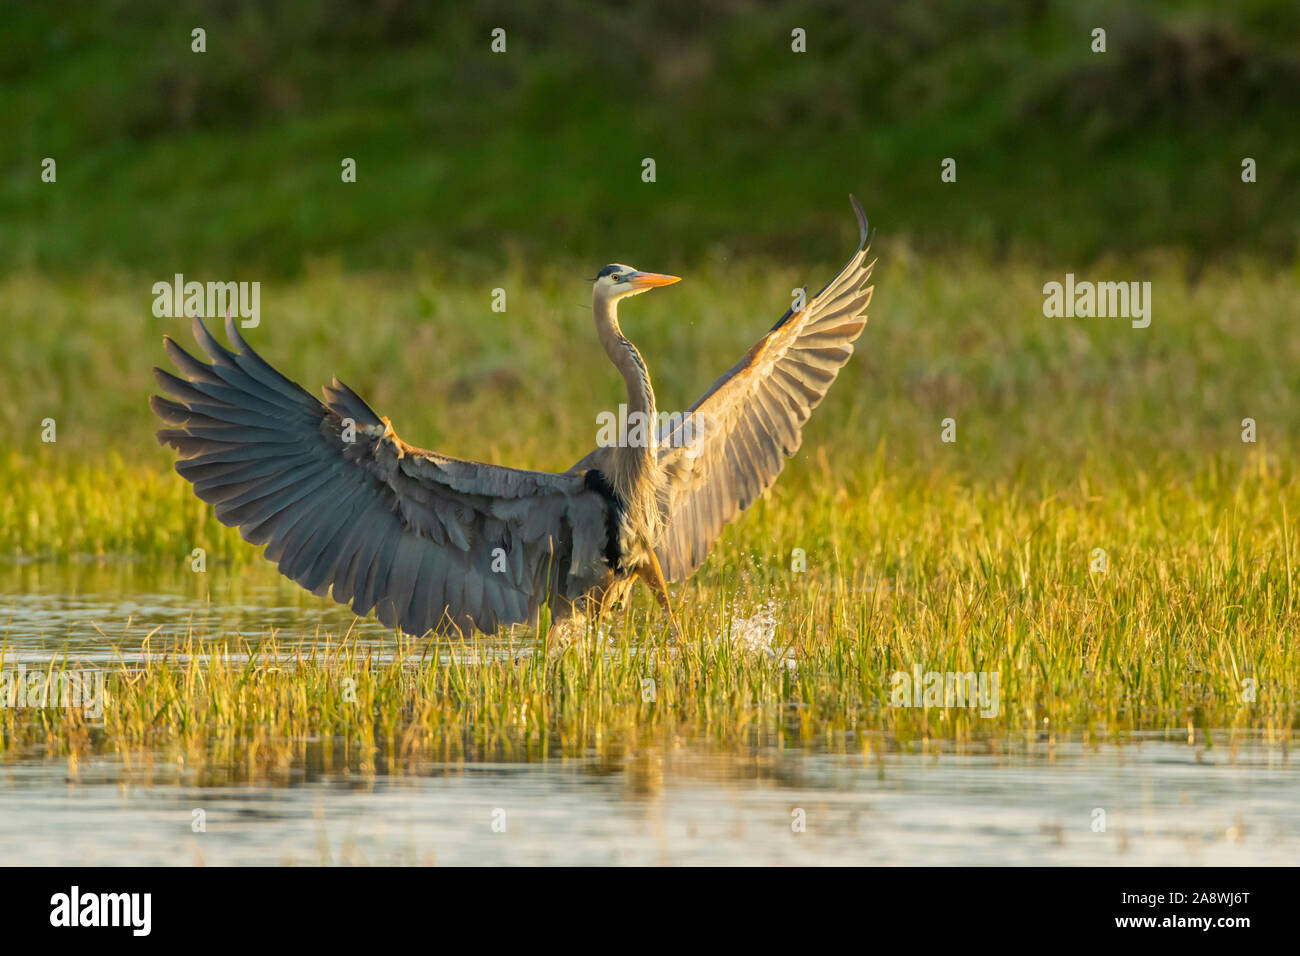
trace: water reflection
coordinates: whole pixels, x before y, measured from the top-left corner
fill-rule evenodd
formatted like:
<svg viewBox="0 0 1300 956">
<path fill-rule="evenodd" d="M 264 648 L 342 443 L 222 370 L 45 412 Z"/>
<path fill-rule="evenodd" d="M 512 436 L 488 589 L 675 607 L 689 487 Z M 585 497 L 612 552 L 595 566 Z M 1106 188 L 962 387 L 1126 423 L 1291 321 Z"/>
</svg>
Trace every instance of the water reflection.
<svg viewBox="0 0 1300 956">
<path fill-rule="evenodd" d="M 938 756 L 894 754 L 879 758 L 792 752 L 761 752 L 742 757 L 673 749 L 640 753 L 618 766 L 572 759 L 536 764 L 430 764 L 400 776 L 367 776 L 345 771 L 309 775 L 285 786 L 199 785 L 184 769 L 129 770 L 107 757 L 88 761 L 71 782 L 65 766 L 47 763 L 0 765 L 0 864 L 284 864 L 1029 864 L 1291 864 L 1300 845 L 1300 773 L 1280 753 L 1257 746 L 1210 755 L 1187 744 L 1152 740 L 1122 747 L 1057 745 L 1052 754 Z M 205 832 L 194 832 L 195 809 L 204 811 Z M 1096 830 L 1097 808 L 1105 809 L 1105 830 Z"/>
</svg>

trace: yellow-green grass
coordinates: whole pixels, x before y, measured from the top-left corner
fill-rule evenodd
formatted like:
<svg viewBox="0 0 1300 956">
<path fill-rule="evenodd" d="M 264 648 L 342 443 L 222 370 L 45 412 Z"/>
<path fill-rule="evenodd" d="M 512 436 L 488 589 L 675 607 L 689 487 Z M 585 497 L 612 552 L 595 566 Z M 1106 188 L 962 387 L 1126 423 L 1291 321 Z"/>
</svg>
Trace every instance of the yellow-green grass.
<svg viewBox="0 0 1300 956">
<path fill-rule="evenodd" d="M 547 656 L 540 636 L 523 635 L 514 644 L 395 642 L 399 652 L 379 659 L 328 638 L 299 642 L 180 639 L 139 660 L 109 667 L 102 717 L 77 709 L 0 709 L 0 759 L 69 759 L 71 771 L 89 754 L 113 754 L 132 764 L 159 762 L 224 777 L 259 779 L 284 775 L 304 763 L 388 772 L 440 761 L 596 756 L 613 760 L 686 743 L 723 752 L 748 752 L 757 746 L 865 753 L 895 750 L 1014 751 L 1059 740 L 1122 741 L 1135 730 L 1158 730 L 1207 748 L 1260 741 L 1289 748 L 1295 723 L 1296 658 L 1281 638 L 1259 639 L 1248 628 L 1191 631 L 1186 641 L 1168 640 L 1167 622 L 1125 631 L 1112 625 L 1078 626 L 1066 608 L 1031 619 L 1009 609 L 952 608 L 955 627 L 902 621 L 901 600 L 882 599 L 864 608 L 846 597 L 806 588 L 790 596 L 776 656 L 727 639 L 726 606 L 687 611 L 687 644 L 671 649 L 657 625 L 635 612 L 611 644 L 595 639 Z M 987 716 L 967 707 L 895 707 L 891 677 L 912 668 L 997 671 L 1001 677 L 998 713 Z M 1243 701 L 1240 679 L 1249 674 L 1260 683 L 1256 701 Z M 1086 615 L 1091 601 L 1075 599 L 1068 607 Z M 68 662 L 54 660 L 46 671 L 59 672 Z"/>
<path fill-rule="evenodd" d="M 891 740 L 1015 740 L 1067 732 L 1105 737 L 1143 728 L 1204 736 L 1205 728 L 1255 729 L 1289 742 L 1300 691 L 1295 584 L 1300 485 L 1294 464 L 1300 426 L 1297 275 L 1241 269 L 1189 278 L 1175 259 L 1098 264 L 1079 278 L 1152 280 L 1152 326 L 1134 330 L 1125 319 L 1045 319 L 1041 285 L 1067 272 L 965 262 L 919 264 L 904 246 L 883 249 L 871 319 L 854 358 L 806 431 L 804 447 L 773 490 L 727 532 L 695 579 L 673 589 L 689 639 L 685 652 L 644 654 L 662 639 L 661 618 L 643 594 L 612 628 L 613 645 L 483 663 L 414 641 L 404 661 L 365 661 L 334 636 L 331 651 L 275 647 L 266 632 L 241 635 L 265 645 L 253 665 L 223 656 L 244 647 L 232 634 L 199 635 L 217 655 L 201 664 L 161 655 L 110 676 L 111 703 L 101 723 L 58 711 L 0 711 L 6 754 L 156 748 L 260 774 L 310 748 L 342 746 L 349 761 L 624 751 L 685 738 L 729 748 L 765 741 L 864 750 Z M 521 261 L 476 283 L 434 275 L 345 275 L 323 263 L 303 280 L 263 288 L 261 326 L 244 334 L 268 359 L 311 389 L 336 373 L 372 402 L 407 440 L 455 454 L 530 467 L 564 469 L 595 443 L 596 414 L 620 401 L 620 383 L 593 339 L 582 265 L 541 270 Z M 26 274 L 0 279 L 0 309 L 8 339 L 0 420 L 13 440 L 0 465 L 0 554 L 29 561 L 131 553 L 158 567 L 187 566 L 193 547 L 209 549 L 208 577 L 236 574 L 258 555 L 195 499 L 153 442 L 147 399 L 164 329 L 188 341 L 184 322 L 150 316 L 152 278 L 102 273 L 72 288 Z M 803 272 L 760 263 L 635 263 L 686 275 L 687 282 L 628 303 L 623 326 L 646 353 L 663 410 L 682 409 L 780 315 L 794 285 L 824 282 L 834 263 Z M 967 710 L 889 707 L 891 674 L 919 670 L 999 673 L 1001 709 L 989 720 Z M 774 653 L 747 650 L 719 637 L 764 613 L 775 619 Z M 495 287 L 507 289 L 507 313 L 489 310 Z M 58 441 L 41 443 L 41 421 L 55 418 Z M 1242 418 L 1255 419 L 1258 442 L 1242 442 Z M 957 442 L 940 441 L 943 418 L 956 420 Z M 345 678 L 357 680 L 357 703 L 343 701 Z M 194 636 L 160 632 L 155 648 Z M 643 701 L 644 678 L 656 680 L 656 702 Z M 807 553 L 806 571 L 791 570 L 795 548 Z M 1107 571 L 1090 570 L 1103 548 Z"/>
</svg>

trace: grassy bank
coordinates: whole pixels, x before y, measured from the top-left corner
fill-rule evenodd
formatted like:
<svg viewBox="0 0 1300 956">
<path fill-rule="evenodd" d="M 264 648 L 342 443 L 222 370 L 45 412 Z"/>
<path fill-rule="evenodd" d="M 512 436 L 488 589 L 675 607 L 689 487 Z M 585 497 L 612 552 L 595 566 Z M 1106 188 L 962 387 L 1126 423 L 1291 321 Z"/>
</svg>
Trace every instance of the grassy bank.
<svg viewBox="0 0 1300 956">
<path fill-rule="evenodd" d="M 514 248 L 591 260 L 672 254 L 833 252 L 845 193 L 856 191 L 875 223 L 928 249 L 1051 252 L 1075 262 L 1154 247 L 1184 249 L 1209 262 L 1227 252 L 1289 260 L 1298 249 L 1300 62 L 1293 44 L 1300 22 L 1295 6 L 1268 2 L 912 2 L 598 4 L 568 0 L 532 10 L 498 2 L 448 7 L 293 1 L 269 7 L 186 0 L 166 4 L 8 5 L 0 15 L 0 70 L 8 91 L 9 135 L 0 136 L 0 261 L 76 276 L 95 263 L 247 280 L 296 273 L 315 255 L 339 256 L 349 268 L 406 268 L 428 254 L 483 275 L 504 265 Z M 1242 158 L 1257 160 L 1257 183 L 1241 182 Z M 207 53 L 191 53 L 191 30 L 206 29 Z M 344 157 L 357 160 L 356 183 L 340 181 Z M 1107 29 L 1107 52 L 1092 53 L 1092 30 Z M 940 163 L 956 160 L 957 182 L 940 182 Z M 57 162 L 57 182 L 41 181 L 43 159 Z M 495 28 L 506 30 L 506 52 L 490 50 Z M 795 28 L 805 30 L 807 52 L 791 51 Z M 655 183 L 641 181 L 646 157 L 656 160 Z"/>
</svg>

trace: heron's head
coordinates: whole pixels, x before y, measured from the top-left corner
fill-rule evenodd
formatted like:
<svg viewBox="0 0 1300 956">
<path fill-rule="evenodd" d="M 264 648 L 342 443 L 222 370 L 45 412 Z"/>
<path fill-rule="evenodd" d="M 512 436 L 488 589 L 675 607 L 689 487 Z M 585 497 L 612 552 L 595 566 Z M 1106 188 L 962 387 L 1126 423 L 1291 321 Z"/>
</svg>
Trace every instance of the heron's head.
<svg viewBox="0 0 1300 956">
<path fill-rule="evenodd" d="M 680 281 L 679 277 L 662 274 L 643 272 L 627 265 L 614 263 L 606 266 L 599 272 L 594 281 L 594 291 L 596 296 L 611 301 L 638 294 L 653 288 L 672 284 Z"/>
</svg>

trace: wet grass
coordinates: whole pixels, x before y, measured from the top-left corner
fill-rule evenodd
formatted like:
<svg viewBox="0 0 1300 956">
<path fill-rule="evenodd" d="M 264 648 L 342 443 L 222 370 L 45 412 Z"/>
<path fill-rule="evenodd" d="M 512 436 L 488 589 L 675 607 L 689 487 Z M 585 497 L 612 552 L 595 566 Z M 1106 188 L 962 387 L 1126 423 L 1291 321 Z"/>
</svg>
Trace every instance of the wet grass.
<svg viewBox="0 0 1300 956">
<path fill-rule="evenodd" d="M 79 759 L 87 753 L 153 754 L 271 777 L 307 754 L 388 767 L 428 760 L 628 753 L 654 740 L 738 748 L 760 743 L 853 750 L 898 746 L 989 746 L 1061 733 L 1103 738 L 1156 729 L 1224 743 L 1249 729 L 1288 744 L 1300 697 L 1295 576 L 1299 568 L 1295 369 L 1300 366 L 1295 273 L 1241 269 L 1189 278 L 1179 261 L 1156 258 L 1095 271 L 1153 281 L 1153 325 L 1138 331 L 1122 319 L 1044 319 L 1039 268 L 917 262 L 904 246 L 883 248 L 871 321 L 853 360 L 806 431 L 804 447 L 773 490 L 726 533 L 697 577 L 674 589 L 689 641 L 681 651 L 664 646 L 661 619 L 642 594 L 604 640 L 550 655 L 531 653 L 538 635 L 520 631 L 513 647 L 403 642 L 395 658 L 372 658 L 340 634 L 300 644 L 256 630 L 245 635 L 157 633 L 149 657 L 109 668 L 110 705 L 98 721 L 78 711 L 0 709 L 0 754 Z M 619 382 L 593 340 L 581 266 L 537 272 L 522 262 L 480 288 L 435 275 L 347 275 L 325 263 L 304 279 L 263 291 L 263 325 L 244 334 L 269 359 L 311 389 L 335 373 L 360 391 L 410 441 L 457 455 L 562 470 L 593 445 L 597 412 L 620 401 Z M 150 317 L 149 280 L 107 272 L 74 287 L 20 274 L 0 281 L 0 311 L 15 346 L 3 355 L 0 421 L 14 440 L 0 463 L 0 555 L 31 562 L 132 555 L 147 566 L 188 568 L 192 548 L 207 549 L 212 582 L 261 559 L 194 498 L 155 443 L 146 402 L 162 330 L 188 338 L 183 322 Z M 688 282 L 629 304 L 623 326 L 645 351 L 664 411 L 684 407 L 770 324 L 798 283 L 818 283 L 834 264 L 805 273 L 754 263 L 636 263 L 686 274 Z M 989 719 L 972 709 L 891 707 L 891 678 L 912 670 L 998 673 L 1000 706 Z M 507 288 L 508 312 L 490 312 L 491 288 Z M 956 420 L 957 442 L 940 441 L 943 418 Z M 43 419 L 56 419 L 57 442 L 41 442 Z M 1255 419 L 1258 442 L 1240 440 L 1245 417 Z M 806 553 L 806 570 L 792 570 L 796 548 Z"/>
<path fill-rule="evenodd" d="M 758 746 L 866 753 L 885 750 L 1010 749 L 1056 739 L 1121 740 L 1135 730 L 1161 730 L 1204 746 L 1235 746 L 1256 731 L 1269 743 L 1289 747 L 1296 722 L 1297 660 L 1283 635 L 1272 629 L 1267 599 L 1210 609 L 1209 621 L 1141 597 L 1114 600 L 1095 588 L 1032 613 L 1004 606 L 1004 592 L 974 602 L 958 596 L 945 621 L 933 620 L 939 609 L 880 588 L 865 602 L 846 593 L 808 586 L 780 605 L 776 642 L 753 647 L 743 639 L 757 624 L 726 605 L 685 605 L 686 645 L 671 648 L 654 616 L 638 603 L 606 636 L 545 653 L 544 634 L 521 633 L 508 643 L 395 641 L 395 653 L 378 658 L 345 639 L 161 639 L 141 658 L 108 667 L 103 716 L 78 708 L 0 709 L 0 753 L 5 758 L 67 759 L 75 776 L 77 762 L 91 754 L 115 754 L 128 764 L 159 761 L 246 780 L 287 777 L 294 766 L 331 762 L 363 772 L 396 772 L 432 761 L 517 760 L 596 756 L 616 761 L 647 747 L 686 744 L 733 752 Z M 892 697 L 893 674 L 911 669 L 998 672 L 1000 679 L 996 714 L 960 707 L 900 707 Z M 754 590 L 741 582 L 729 598 L 747 606 Z M 1242 698 L 1244 677 L 1259 685 L 1254 701 Z M 1249 581 L 1231 582 L 1231 600 L 1242 600 Z M 67 668 L 67 661 L 50 661 L 47 674 Z"/>
</svg>

